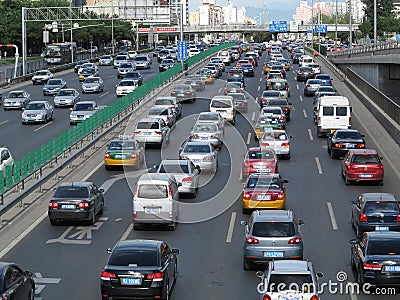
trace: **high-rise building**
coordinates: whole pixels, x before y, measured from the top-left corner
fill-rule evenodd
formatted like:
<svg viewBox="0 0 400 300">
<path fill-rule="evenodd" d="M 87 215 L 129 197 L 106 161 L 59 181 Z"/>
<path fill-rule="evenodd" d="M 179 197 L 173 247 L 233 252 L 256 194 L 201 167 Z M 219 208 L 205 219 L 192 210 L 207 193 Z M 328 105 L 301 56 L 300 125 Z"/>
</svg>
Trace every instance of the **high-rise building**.
<svg viewBox="0 0 400 300">
<path fill-rule="evenodd" d="M 363 22 L 364 14 L 365 14 L 364 11 L 365 4 L 360 0 L 350 0 L 346 0 L 346 12 L 349 13 L 350 13 L 350 1 L 351 1 L 351 14 L 353 22 L 358 24 Z"/>
</svg>

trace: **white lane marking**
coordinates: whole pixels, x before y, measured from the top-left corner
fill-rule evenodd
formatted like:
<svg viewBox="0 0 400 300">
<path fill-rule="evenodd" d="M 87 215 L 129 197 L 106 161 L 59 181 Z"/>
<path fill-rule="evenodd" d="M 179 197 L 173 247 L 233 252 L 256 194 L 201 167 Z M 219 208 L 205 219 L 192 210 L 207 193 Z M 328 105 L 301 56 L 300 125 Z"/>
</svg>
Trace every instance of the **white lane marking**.
<svg viewBox="0 0 400 300">
<path fill-rule="evenodd" d="M 38 131 L 47 126 L 51 124 L 49 123 L 47 123 L 39 127 L 34 130 L 35 132 Z"/>
<path fill-rule="evenodd" d="M 252 115 L 252 121 L 256 120 L 255 119 L 255 112 L 253 112 Z"/>
<path fill-rule="evenodd" d="M 255 103 L 258 103 L 258 95 L 255 99 Z"/>
<path fill-rule="evenodd" d="M 330 216 L 331 221 L 333 230 L 338 230 L 338 226 L 337 223 L 333 209 L 332 203 L 331 202 L 327 202 L 328 211 Z"/>
<path fill-rule="evenodd" d="M 300 101 L 303 102 L 303 98 L 304 97 L 300 96 Z"/>
<path fill-rule="evenodd" d="M 115 76 L 116 75 L 111 75 L 107 76 L 107 78 L 111 78 Z"/>
<path fill-rule="evenodd" d="M 260 91 L 260 86 L 258 86 L 257 91 Z"/>
<path fill-rule="evenodd" d="M 318 157 L 315 157 L 315 159 L 318 171 L 319 174 L 323 174 L 321 165 L 320 161 Z"/>
<path fill-rule="evenodd" d="M 45 278 L 40 274 L 42 273 L 35 273 L 35 277 L 34 279 L 35 283 L 48 284 L 58 284 L 61 280 L 61 278 Z"/>
<path fill-rule="evenodd" d="M 218 95 L 222 90 L 222 89 L 221 87 L 218 91 Z"/>
<path fill-rule="evenodd" d="M 229 226 L 228 229 L 227 235 L 226 242 L 229 243 L 232 241 L 233 232 L 235 223 L 236 216 L 236 212 L 232 212 L 232 213 Z"/>
<path fill-rule="evenodd" d="M 248 133 L 247 139 L 246 143 L 247 145 L 250 144 L 250 141 L 252 133 Z"/>
<path fill-rule="evenodd" d="M 292 73 L 293 71 L 293 74 L 295 74 L 295 70 L 293 69 Z"/>
<path fill-rule="evenodd" d="M 259 81 L 262 82 L 262 79 L 264 78 L 260 78 Z"/>
<path fill-rule="evenodd" d="M 307 114 L 305 109 L 303 109 L 303 114 L 305 118 L 307 118 Z"/>
<path fill-rule="evenodd" d="M 297 83 L 296 86 L 297 90 L 299 90 L 299 85 Z"/>
<path fill-rule="evenodd" d="M 111 92 L 109 91 L 108 91 L 104 93 L 99 96 L 99 98 L 103 97 L 109 94 Z"/>
<path fill-rule="evenodd" d="M 8 120 L 6 120 L 2 122 L 1 121 L 0 125 L 2 125 L 10 121 Z"/>
<path fill-rule="evenodd" d="M 131 232 L 132 232 L 133 228 L 133 224 L 131 223 L 128 227 L 127 229 L 121 237 L 122 238 L 119 240 L 123 241 L 121 240 L 126 240 L 126 239 Z"/>
<path fill-rule="evenodd" d="M 308 129 L 308 132 L 310 140 L 313 141 L 314 140 L 311 129 Z"/>
<path fill-rule="evenodd" d="M 350 296 L 351 300 L 358 300 L 358 299 L 356 295 L 357 294 L 350 293 Z"/>
</svg>

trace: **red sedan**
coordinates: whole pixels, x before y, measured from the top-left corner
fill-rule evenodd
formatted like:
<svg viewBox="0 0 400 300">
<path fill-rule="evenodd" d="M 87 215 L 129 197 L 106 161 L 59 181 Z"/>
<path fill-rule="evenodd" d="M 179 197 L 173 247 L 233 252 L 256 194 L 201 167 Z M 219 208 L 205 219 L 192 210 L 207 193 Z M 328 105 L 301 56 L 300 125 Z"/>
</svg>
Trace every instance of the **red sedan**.
<svg viewBox="0 0 400 300">
<path fill-rule="evenodd" d="M 244 163 L 243 161 L 242 171 L 243 177 L 253 173 L 278 173 L 278 159 L 276 155 L 274 150 L 270 148 L 253 147 L 249 149 L 245 156 Z"/>
<path fill-rule="evenodd" d="M 378 154 L 376 150 L 368 149 L 354 149 L 348 151 L 344 158 L 342 162 L 341 170 L 341 174 L 347 185 L 353 182 L 369 181 L 376 181 L 379 185 L 383 185 L 384 173 L 384 167 L 381 161 L 383 159 Z"/>
</svg>

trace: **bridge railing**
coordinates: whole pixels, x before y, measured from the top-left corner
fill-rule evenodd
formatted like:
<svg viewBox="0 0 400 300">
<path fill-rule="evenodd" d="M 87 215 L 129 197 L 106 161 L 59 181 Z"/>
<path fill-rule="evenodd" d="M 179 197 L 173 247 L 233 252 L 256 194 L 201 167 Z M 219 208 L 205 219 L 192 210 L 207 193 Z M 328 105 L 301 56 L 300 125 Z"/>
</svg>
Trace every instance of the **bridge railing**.
<svg viewBox="0 0 400 300">
<path fill-rule="evenodd" d="M 362 45 L 354 47 L 351 49 L 347 49 L 339 51 L 332 52 L 328 52 L 327 54 L 328 58 L 333 57 L 331 58 L 337 57 L 353 55 L 365 54 L 376 55 L 381 55 L 386 53 L 384 52 L 388 50 L 395 49 L 395 53 L 400 53 L 400 43 L 399 41 L 395 41 L 389 40 L 390 41 L 380 42 L 376 45 L 372 44 Z"/>
</svg>

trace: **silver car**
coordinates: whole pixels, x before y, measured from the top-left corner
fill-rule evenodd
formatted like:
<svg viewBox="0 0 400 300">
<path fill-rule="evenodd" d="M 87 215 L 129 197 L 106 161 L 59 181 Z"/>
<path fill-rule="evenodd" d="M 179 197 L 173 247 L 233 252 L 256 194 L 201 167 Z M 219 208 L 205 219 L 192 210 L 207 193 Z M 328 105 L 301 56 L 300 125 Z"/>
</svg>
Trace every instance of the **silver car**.
<svg viewBox="0 0 400 300">
<path fill-rule="evenodd" d="M 102 66 L 112 66 L 113 64 L 113 57 L 110 55 L 102 55 L 99 59 L 99 65 Z"/>
<path fill-rule="evenodd" d="M 167 97 L 160 97 L 156 99 L 153 106 L 158 107 L 165 107 L 172 108 L 176 115 L 176 119 L 177 118 L 181 117 L 182 111 L 182 104 L 177 101 L 176 97 L 171 97 L 165 96 Z"/>
<path fill-rule="evenodd" d="M 104 83 L 101 77 L 88 77 L 86 78 L 85 78 L 82 84 L 82 93 L 99 93 L 104 91 Z"/>
<path fill-rule="evenodd" d="M 154 167 L 157 168 L 157 173 L 166 173 L 174 176 L 178 183 L 183 184 L 177 188 L 180 194 L 189 194 L 193 197 L 196 197 L 199 183 L 199 177 L 201 170 L 199 166 L 195 166 L 192 161 L 188 160 L 180 160 L 168 159 L 166 160 L 162 160 L 161 164 Z"/>
<path fill-rule="evenodd" d="M 146 55 L 140 55 L 136 56 L 134 61 L 137 69 L 150 69 L 151 66 L 150 65 L 151 63 L 149 57 Z"/>
<path fill-rule="evenodd" d="M 63 79 L 59 78 L 54 78 L 49 80 L 48 81 L 44 86 L 43 89 L 43 94 L 44 96 L 49 95 L 56 95 L 60 89 L 67 88 L 67 84 Z"/>
<path fill-rule="evenodd" d="M 203 141 L 210 142 L 213 146 L 214 147 L 219 149 L 222 147 L 223 141 L 223 130 L 222 130 L 213 122 L 208 123 L 204 122 L 200 122 L 195 124 L 190 134 L 190 140 L 193 141 Z"/>
<path fill-rule="evenodd" d="M 30 101 L 31 100 L 31 96 L 27 91 L 23 90 L 17 90 L 13 91 L 10 91 L 6 97 L 3 102 L 4 107 L 4 110 L 13 109 L 21 109 L 25 107 Z"/>
<path fill-rule="evenodd" d="M 234 100 L 236 110 L 242 112 L 247 112 L 248 110 L 248 101 L 246 95 L 242 93 L 228 93 L 228 96 L 232 96 Z"/>
<path fill-rule="evenodd" d="M 135 71 L 136 69 L 136 67 L 134 63 L 132 62 L 125 62 L 127 63 L 122 63 L 118 66 L 117 71 L 117 78 L 121 78 L 125 77 L 126 73 L 130 72 L 131 71 Z"/>
<path fill-rule="evenodd" d="M 288 136 L 285 130 L 272 130 L 268 128 L 266 128 L 263 135 L 260 140 L 260 146 L 263 147 L 269 147 L 273 149 L 278 156 L 279 157 L 283 157 L 287 159 L 290 159 L 291 155 L 291 147 L 290 142 L 291 136 Z"/>
<path fill-rule="evenodd" d="M 75 89 L 70 88 L 68 89 L 61 89 L 54 98 L 54 106 L 56 107 L 60 107 L 73 106 L 77 101 L 78 103 L 80 99 L 80 95 L 79 92 Z"/>
<path fill-rule="evenodd" d="M 216 172 L 218 165 L 218 150 L 214 148 L 210 142 L 203 142 L 193 141 L 187 140 L 180 149 L 179 158 L 182 159 L 190 159 L 196 166 L 200 166 L 201 170 L 204 171 Z"/>
<path fill-rule="evenodd" d="M 198 117 L 196 123 L 200 123 L 203 122 L 207 123 L 212 122 L 216 124 L 220 130 L 224 130 L 225 121 L 223 117 L 217 112 L 201 112 Z"/>
<path fill-rule="evenodd" d="M 147 117 L 152 118 L 162 118 L 166 124 L 170 127 L 172 127 L 176 122 L 176 115 L 173 110 L 172 108 L 166 107 L 160 107 L 154 106 L 152 107 L 151 107 L 147 116 Z"/>
<path fill-rule="evenodd" d="M 73 108 L 71 108 L 70 119 L 70 125 L 75 125 L 78 123 L 82 122 L 90 117 L 99 110 L 97 103 L 94 101 L 80 101 L 75 104 Z"/>
<path fill-rule="evenodd" d="M 31 101 L 24 109 L 23 107 L 22 118 L 22 124 L 32 123 L 43 122 L 45 123 L 52 120 L 54 111 L 53 106 L 47 101 Z"/>
<path fill-rule="evenodd" d="M 37 84 L 42 84 L 46 83 L 49 79 L 53 78 L 53 74 L 48 70 L 40 70 L 35 72 L 33 77 L 32 78 L 32 82 L 34 85 Z"/>
<path fill-rule="evenodd" d="M 118 68 L 120 65 L 121 64 L 129 62 L 129 60 L 130 60 L 128 55 L 117 55 L 114 59 L 113 66 L 114 64 L 114 68 Z"/>
<path fill-rule="evenodd" d="M 134 133 L 134 137 L 139 143 L 160 145 L 161 148 L 165 147 L 167 142 L 169 141 L 170 135 L 170 129 L 167 125 L 162 118 L 144 118 L 139 121 L 136 126 Z"/>
</svg>

